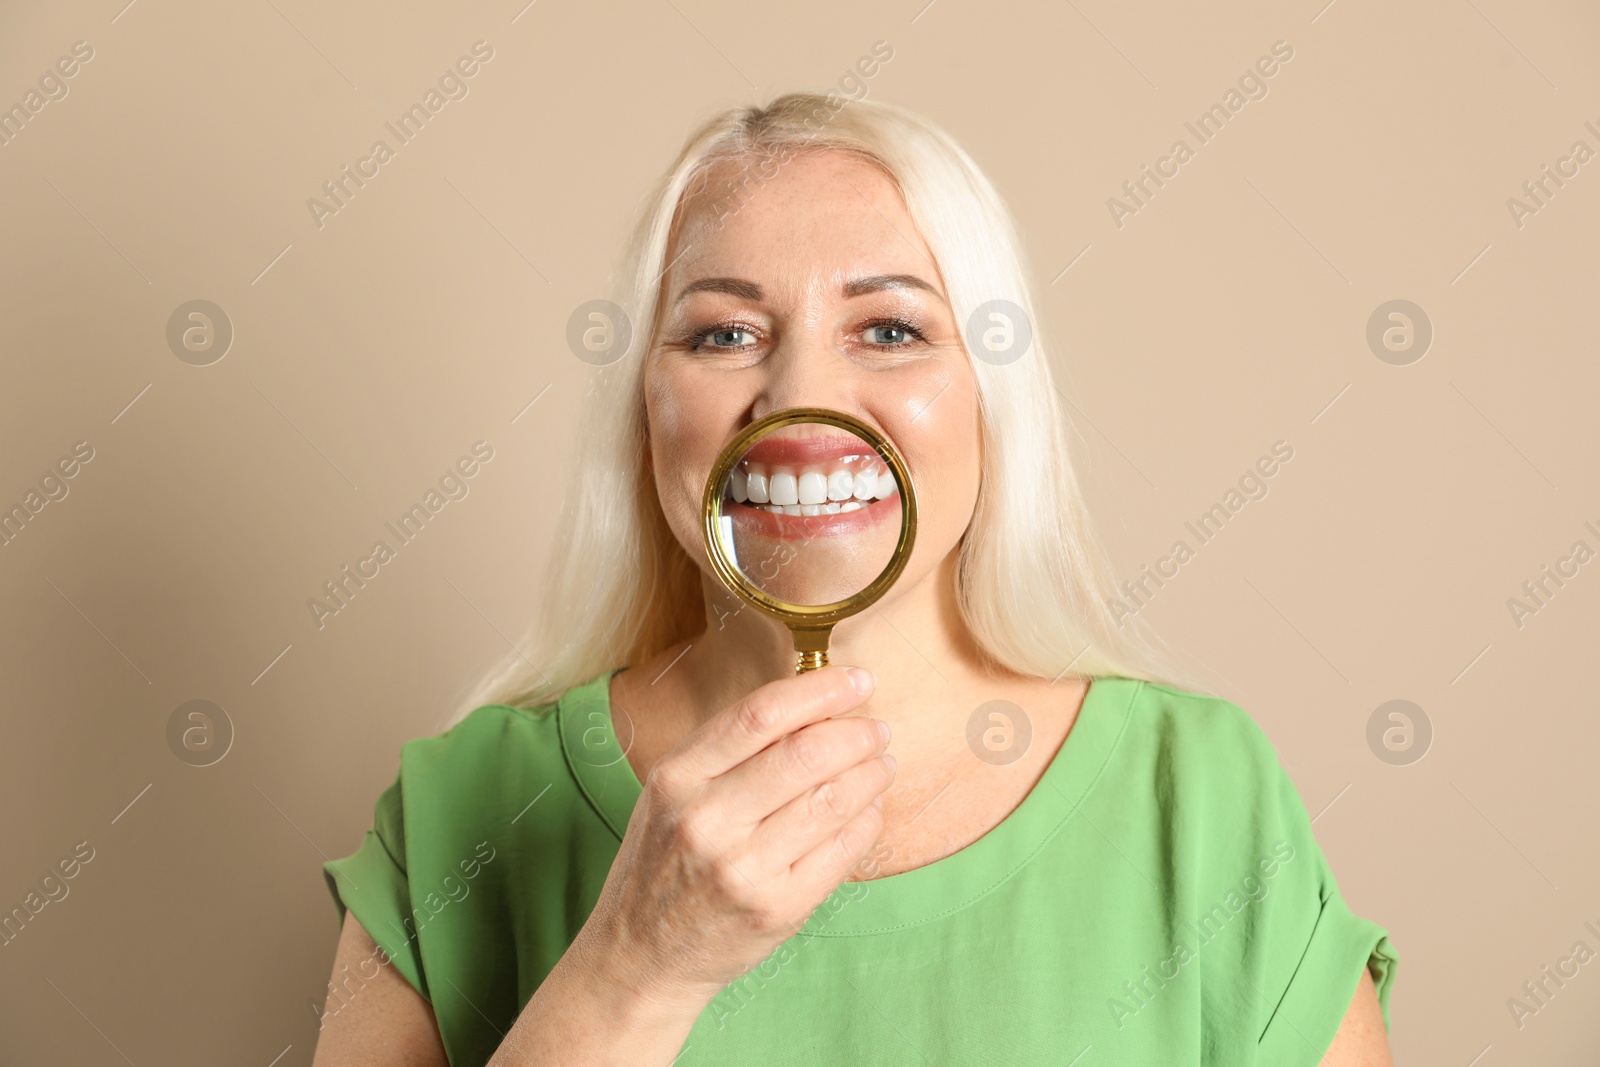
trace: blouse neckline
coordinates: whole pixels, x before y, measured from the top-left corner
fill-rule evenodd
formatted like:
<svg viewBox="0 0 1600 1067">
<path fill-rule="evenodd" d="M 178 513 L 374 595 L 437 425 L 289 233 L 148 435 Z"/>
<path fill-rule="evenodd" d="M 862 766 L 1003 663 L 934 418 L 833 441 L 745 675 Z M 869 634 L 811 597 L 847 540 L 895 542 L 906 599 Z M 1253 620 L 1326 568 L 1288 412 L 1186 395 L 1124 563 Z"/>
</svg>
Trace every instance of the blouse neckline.
<svg viewBox="0 0 1600 1067">
<path fill-rule="evenodd" d="M 932 921 L 972 904 L 1019 873 L 1079 811 L 1082 802 L 1101 777 L 1129 723 L 1141 681 L 1115 676 L 1092 677 L 1075 721 L 1038 781 L 1013 811 L 981 837 L 948 856 L 910 870 L 862 882 L 846 882 L 809 917 L 799 936 L 858 936 L 882 933 Z M 609 682 L 622 668 L 615 668 L 565 693 L 557 702 L 558 731 L 567 763 L 582 793 L 620 842 L 642 787 L 616 737 L 610 715 Z"/>
</svg>

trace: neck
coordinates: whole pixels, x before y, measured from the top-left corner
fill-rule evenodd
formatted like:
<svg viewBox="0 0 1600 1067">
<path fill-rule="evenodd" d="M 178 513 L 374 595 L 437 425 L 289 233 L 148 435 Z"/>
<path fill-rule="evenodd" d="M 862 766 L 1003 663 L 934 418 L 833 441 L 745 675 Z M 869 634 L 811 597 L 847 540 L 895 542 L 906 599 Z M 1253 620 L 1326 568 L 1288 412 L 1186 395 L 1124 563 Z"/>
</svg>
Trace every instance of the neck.
<svg viewBox="0 0 1600 1067">
<path fill-rule="evenodd" d="M 952 552 L 928 577 L 834 626 L 828 654 L 832 664 L 866 667 L 875 674 L 878 686 L 862 712 L 890 722 L 896 752 L 902 756 L 933 753 L 964 745 L 966 719 L 978 705 L 1033 682 L 987 663 L 959 614 L 955 589 L 956 554 Z M 708 621 L 705 631 L 657 659 L 660 665 L 646 668 L 693 727 L 767 682 L 792 675 L 796 656 L 788 627 L 733 598 L 712 576 L 702 578 Z"/>
</svg>

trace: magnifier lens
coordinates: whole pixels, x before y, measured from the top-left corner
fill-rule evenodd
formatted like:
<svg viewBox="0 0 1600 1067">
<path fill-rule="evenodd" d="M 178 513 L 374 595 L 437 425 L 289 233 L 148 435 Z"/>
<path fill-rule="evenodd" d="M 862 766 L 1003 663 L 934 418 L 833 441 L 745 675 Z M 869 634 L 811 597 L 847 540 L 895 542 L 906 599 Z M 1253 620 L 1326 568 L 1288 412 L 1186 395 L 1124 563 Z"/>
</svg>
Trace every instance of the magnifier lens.
<svg viewBox="0 0 1600 1067">
<path fill-rule="evenodd" d="M 902 504 L 891 468 L 870 443 L 846 429 L 821 423 L 801 422 L 778 428 L 755 441 L 729 472 L 723 486 L 719 533 L 727 556 L 752 585 L 780 601 L 810 607 L 842 602 L 864 590 L 889 566 L 902 530 Z"/>
</svg>

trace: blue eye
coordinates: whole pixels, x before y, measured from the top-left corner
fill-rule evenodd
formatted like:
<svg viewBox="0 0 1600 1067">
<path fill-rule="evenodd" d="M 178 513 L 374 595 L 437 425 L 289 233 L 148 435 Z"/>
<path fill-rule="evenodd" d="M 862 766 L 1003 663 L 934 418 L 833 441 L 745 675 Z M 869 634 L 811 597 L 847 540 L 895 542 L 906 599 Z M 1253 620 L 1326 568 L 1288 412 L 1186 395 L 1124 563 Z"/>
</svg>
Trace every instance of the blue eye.
<svg viewBox="0 0 1600 1067">
<path fill-rule="evenodd" d="M 895 348 L 904 347 L 922 339 L 921 333 L 910 323 L 898 320 L 885 320 L 866 327 L 865 335 L 868 341 L 878 347 Z"/>
<path fill-rule="evenodd" d="M 735 349 L 745 347 L 755 342 L 753 332 L 745 327 L 726 324 L 705 329 L 688 338 L 687 343 L 691 350 L 698 351 L 704 347 L 710 347 L 714 349 Z"/>
</svg>

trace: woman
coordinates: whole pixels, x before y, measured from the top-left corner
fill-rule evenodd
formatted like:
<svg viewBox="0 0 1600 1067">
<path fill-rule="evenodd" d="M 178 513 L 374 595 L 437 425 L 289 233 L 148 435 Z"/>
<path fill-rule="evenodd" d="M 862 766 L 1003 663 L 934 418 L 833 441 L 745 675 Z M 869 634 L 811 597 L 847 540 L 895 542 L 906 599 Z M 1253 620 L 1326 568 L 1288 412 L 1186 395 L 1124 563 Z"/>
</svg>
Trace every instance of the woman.
<svg viewBox="0 0 1600 1067">
<path fill-rule="evenodd" d="M 360 850 L 324 867 L 344 923 L 315 1063 L 497 1064 L 1388 1064 L 1387 1003 L 1397 961 L 1384 930 L 1346 909 L 1298 798 L 1261 730 L 1235 704 L 1180 688 L 1132 621 L 1113 618 L 1108 573 L 1089 533 L 1013 227 L 994 189 L 949 137 L 898 107 L 801 94 L 719 116 L 694 135 L 647 205 L 628 263 L 642 345 L 596 375 L 533 658 L 514 657 L 446 734 L 409 743 Z M 795 676 L 788 630 L 738 603 L 717 583 L 701 544 L 699 493 L 722 444 L 754 418 L 800 405 L 843 409 L 877 426 L 900 448 L 918 489 L 920 523 L 912 560 L 881 603 L 835 628 L 830 655 L 837 666 Z M 971 310 L 999 298 L 1031 318 L 1032 344 L 1000 357 L 968 341 Z"/>
</svg>

